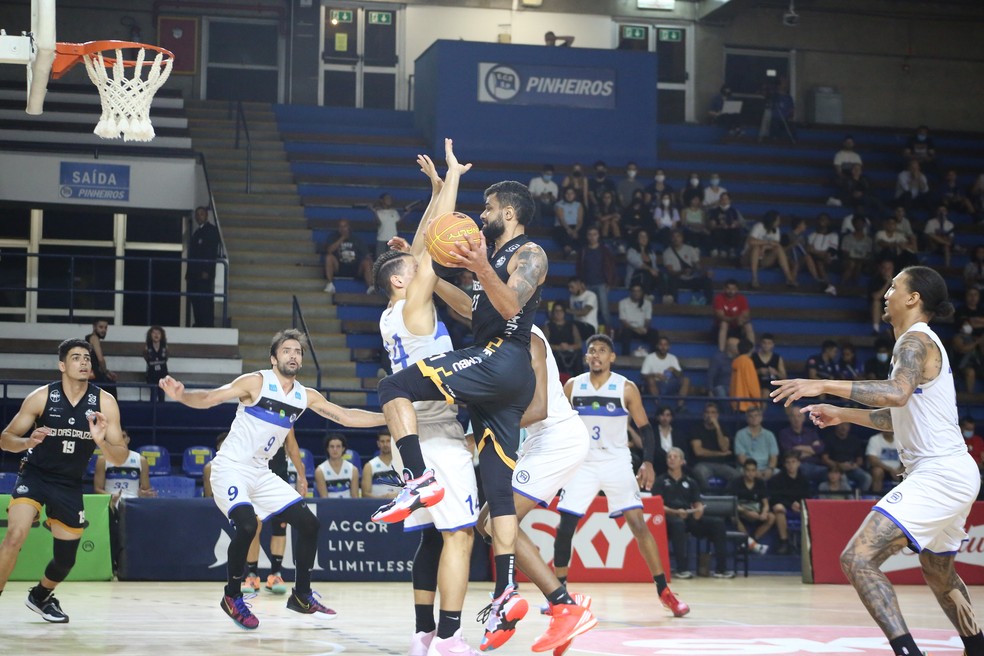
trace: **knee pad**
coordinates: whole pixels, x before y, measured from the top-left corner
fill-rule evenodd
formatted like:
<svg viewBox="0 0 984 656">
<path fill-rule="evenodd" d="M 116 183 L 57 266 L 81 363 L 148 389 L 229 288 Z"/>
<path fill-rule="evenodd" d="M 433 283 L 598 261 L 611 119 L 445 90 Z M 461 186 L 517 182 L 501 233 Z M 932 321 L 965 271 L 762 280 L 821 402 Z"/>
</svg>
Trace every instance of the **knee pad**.
<svg viewBox="0 0 984 656">
<path fill-rule="evenodd" d="M 286 536 L 287 521 L 283 519 L 282 514 L 276 514 L 278 515 L 271 516 L 268 521 L 270 522 L 271 528 L 271 537 L 282 537 Z"/>
<path fill-rule="evenodd" d="M 580 518 L 576 515 L 564 512 L 560 512 L 560 521 L 558 525 L 554 548 L 554 567 L 566 567 L 569 565 L 572 549 L 572 539 Z"/>
<path fill-rule="evenodd" d="M 76 556 L 79 545 L 79 540 L 63 540 L 55 538 L 53 541 L 53 558 L 46 568 L 44 576 L 54 582 L 60 582 L 65 579 L 73 567 L 76 561 Z"/>
<path fill-rule="evenodd" d="M 316 516 L 309 510 L 303 502 L 298 502 L 293 504 L 279 514 L 279 518 L 292 526 L 303 536 L 316 536 L 320 528 L 320 522 Z"/>
<path fill-rule="evenodd" d="M 250 543 L 258 530 L 258 522 L 252 505 L 246 504 L 234 508 L 229 514 L 229 518 L 235 529 L 235 534 L 232 540 L 244 540 Z"/>
<path fill-rule="evenodd" d="M 421 530 L 421 539 L 413 560 L 412 579 L 414 590 L 436 591 L 439 565 L 441 555 L 443 547 L 443 538 L 440 531 L 432 527 Z"/>
<path fill-rule="evenodd" d="M 511 482 L 513 470 L 499 456 L 492 447 L 486 446 L 480 453 L 480 465 L 481 479 L 491 518 L 516 514 Z"/>
</svg>

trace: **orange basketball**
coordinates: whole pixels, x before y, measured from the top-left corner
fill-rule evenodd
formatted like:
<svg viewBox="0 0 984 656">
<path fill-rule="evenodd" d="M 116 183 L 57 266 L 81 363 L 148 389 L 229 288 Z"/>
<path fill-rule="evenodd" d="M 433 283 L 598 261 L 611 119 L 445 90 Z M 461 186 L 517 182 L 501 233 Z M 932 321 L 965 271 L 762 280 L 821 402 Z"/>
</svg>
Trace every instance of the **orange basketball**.
<svg viewBox="0 0 984 656">
<path fill-rule="evenodd" d="M 424 237 L 427 249 L 434 262 L 445 267 L 453 268 L 460 267 L 460 263 L 451 257 L 450 253 L 454 251 L 455 242 L 468 241 L 478 243 L 480 228 L 472 218 L 460 212 L 449 212 L 433 220 L 426 228 Z"/>
</svg>

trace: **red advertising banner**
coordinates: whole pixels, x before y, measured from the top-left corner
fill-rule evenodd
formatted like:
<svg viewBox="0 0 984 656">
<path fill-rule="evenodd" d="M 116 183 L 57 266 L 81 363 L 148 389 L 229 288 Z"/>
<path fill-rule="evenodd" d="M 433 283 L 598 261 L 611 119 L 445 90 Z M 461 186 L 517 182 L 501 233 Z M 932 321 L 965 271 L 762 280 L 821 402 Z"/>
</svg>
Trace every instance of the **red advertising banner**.
<svg viewBox="0 0 984 656">
<path fill-rule="evenodd" d="M 839 560 L 840 554 L 875 504 L 874 500 L 807 500 L 807 506 L 814 582 L 820 584 L 843 584 L 848 583 L 841 570 Z M 970 585 L 984 584 L 984 503 L 976 502 L 971 511 L 966 527 L 970 540 L 964 543 L 957 555 L 955 567 L 964 582 Z M 923 584 L 918 555 L 906 549 L 886 560 L 881 569 L 893 584 Z"/>
<path fill-rule="evenodd" d="M 569 577 L 572 582 L 652 582 L 652 577 L 636 544 L 630 528 L 624 518 L 610 518 L 605 497 L 597 497 L 581 519 L 573 539 Z M 557 499 L 548 508 L 536 508 L 523 519 L 522 526 L 539 550 L 545 562 L 552 563 L 556 529 L 559 523 L 559 514 L 555 511 Z M 656 540 L 664 568 L 669 580 L 670 564 L 663 503 L 661 496 L 643 497 L 643 513 L 650 531 Z M 520 581 L 527 581 L 526 577 L 518 577 Z"/>
</svg>

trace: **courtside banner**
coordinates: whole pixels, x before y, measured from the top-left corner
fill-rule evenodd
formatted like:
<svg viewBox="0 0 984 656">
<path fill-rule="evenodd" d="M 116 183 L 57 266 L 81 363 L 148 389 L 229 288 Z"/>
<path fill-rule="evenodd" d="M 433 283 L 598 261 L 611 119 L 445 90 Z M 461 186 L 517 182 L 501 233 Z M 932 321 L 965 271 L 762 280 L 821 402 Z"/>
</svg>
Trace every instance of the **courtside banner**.
<svg viewBox="0 0 984 656">
<path fill-rule="evenodd" d="M 652 577 L 635 541 L 629 525 L 624 518 L 610 518 L 605 497 L 596 497 L 580 521 L 572 542 L 572 554 L 569 572 L 570 580 L 580 582 L 652 582 Z M 545 562 L 552 563 L 555 537 L 560 515 L 555 511 L 558 499 L 554 499 L 549 508 L 535 508 L 524 519 L 521 526 L 531 538 Z M 648 527 L 655 539 L 664 565 L 670 564 L 663 502 L 661 496 L 642 498 L 644 517 Z M 517 578 L 522 581 L 528 580 L 517 571 Z"/>
<path fill-rule="evenodd" d="M 615 109 L 616 73 L 614 69 L 535 65 L 515 63 L 507 64 L 480 62 L 478 66 L 478 102 L 520 105 L 551 105 L 582 108 Z"/>
<path fill-rule="evenodd" d="M 85 518 L 88 523 L 81 537 L 75 565 L 68 576 L 67 581 L 107 581 L 112 579 L 112 566 L 109 542 L 109 495 L 94 495 L 84 495 L 84 506 Z M 10 577 L 11 581 L 39 581 L 52 557 L 52 534 L 42 525 L 48 516 L 42 509 L 41 522 L 31 528 L 18 557 L 16 565 Z M 7 533 L 8 509 L 11 495 L 1 494 L 0 499 L 0 541 Z"/>
<path fill-rule="evenodd" d="M 849 583 L 840 568 L 839 559 L 841 553 L 869 513 L 876 502 L 871 500 L 811 500 L 807 502 L 814 583 L 822 584 Z M 975 502 L 965 527 L 969 537 L 956 555 L 955 568 L 966 584 L 973 585 L 984 584 L 984 502 Z M 886 560 L 881 569 L 893 584 L 924 584 L 918 556 L 907 548 Z"/>
</svg>

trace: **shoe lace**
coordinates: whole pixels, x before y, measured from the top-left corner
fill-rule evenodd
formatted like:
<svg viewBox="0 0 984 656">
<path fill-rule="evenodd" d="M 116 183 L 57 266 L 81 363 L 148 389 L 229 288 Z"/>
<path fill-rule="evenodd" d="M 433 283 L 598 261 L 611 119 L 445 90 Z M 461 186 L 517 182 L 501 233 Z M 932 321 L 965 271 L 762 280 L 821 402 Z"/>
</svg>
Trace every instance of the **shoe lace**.
<svg viewBox="0 0 984 656">
<path fill-rule="evenodd" d="M 488 619 L 492 613 L 493 602 L 489 604 L 479 611 L 476 616 L 476 622 L 481 623 L 485 623 Z"/>
<path fill-rule="evenodd" d="M 233 604 L 237 613 L 242 616 L 247 617 L 253 616 L 250 609 L 251 605 L 246 602 L 246 596 L 241 596 L 234 599 Z M 255 595 L 249 595 L 249 598 L 257 596 Z"/>
</svg>

